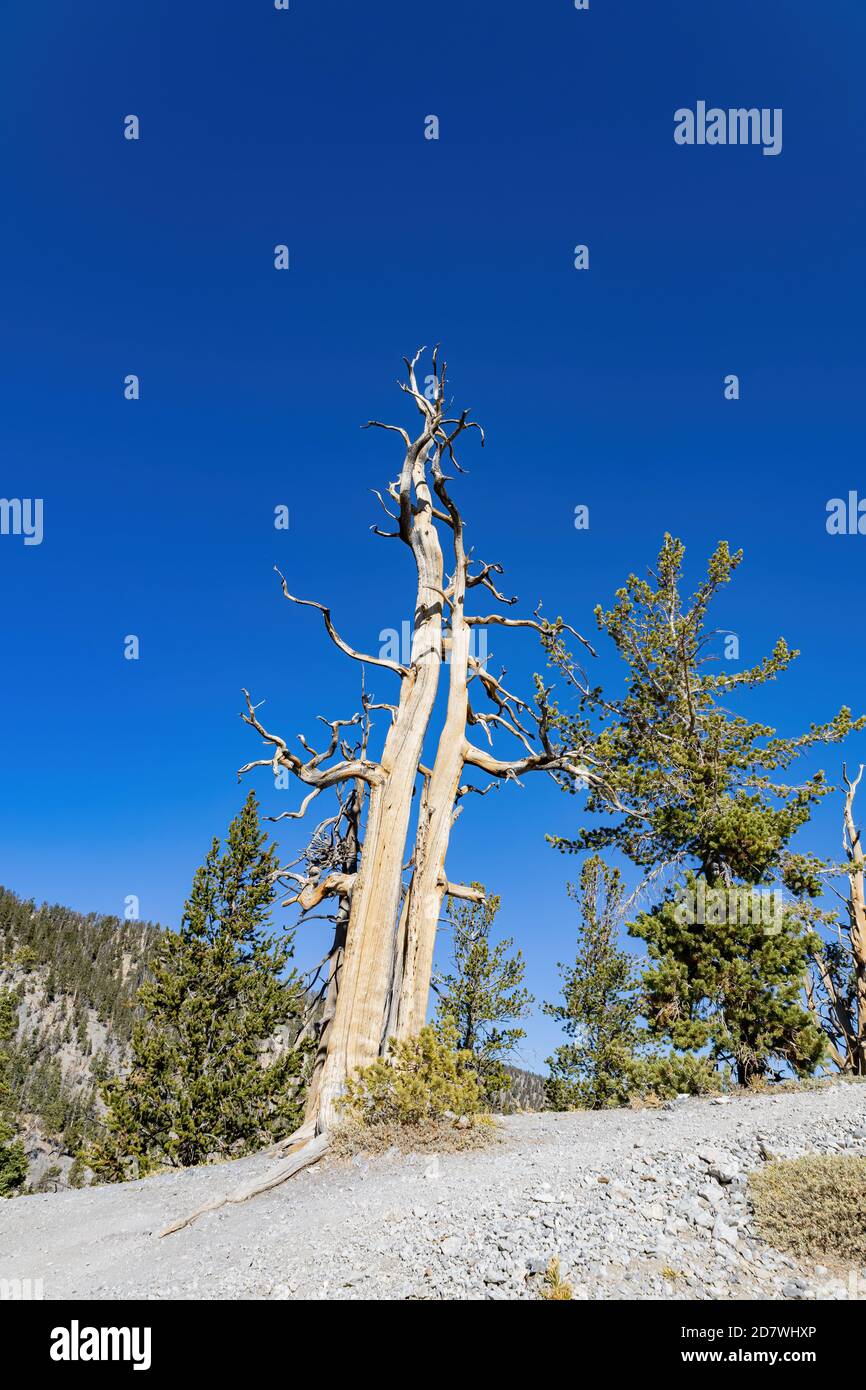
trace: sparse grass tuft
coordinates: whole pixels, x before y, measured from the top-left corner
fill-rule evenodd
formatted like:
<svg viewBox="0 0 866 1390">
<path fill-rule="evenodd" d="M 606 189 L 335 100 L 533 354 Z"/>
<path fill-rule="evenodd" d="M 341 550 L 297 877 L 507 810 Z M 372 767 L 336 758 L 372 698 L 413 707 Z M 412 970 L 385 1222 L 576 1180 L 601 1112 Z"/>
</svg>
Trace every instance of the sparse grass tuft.
<svg viewBox="0 0 866 1390">
<path fill-rule="evenodd" d="M 764 1240 L 771 1245 L 801 1257 L 821 1256 L 863 1263 L 866 1259 L 866 1157 L 854 1155 L 820 1155 L 773 1161 L 750 1175 L 750 1191 L 755 1210 L 756 1224 Z"/>
<path fill-rule="evenodd" d="M 402 1153 L 436 1153 L 459 1152 L 485 1148 L 498 1139 L 498 1127 L 490 1116 L 478 1115 L 463 1121 L 438 1117 L 403 1123 L 391 1120 L 370 1123 L 356 1116 L 344 1116 L 333 1131 L 330 1151 L 336 1158 L 348 1158 L 360 1153 L 379 1155 L 395 1147 Z"/>
<path fill-rule="evenodd" d="M 768 1094 L 778 1089 L 778 1084 L 773 1084 L 764 1076 L 756 1074 L 749 1077 L 747 1084 L 747 1091 L 753 1094 Z"/>
<path fill-rule="evenodd" d="M 559 1258 L 552 1258 L 544 1275 L 539 1297 L 546 1301 L 568 1301 L 573 1300 L 573 1290 L 571 1284 L 562 1279 Z"/>
</svg>

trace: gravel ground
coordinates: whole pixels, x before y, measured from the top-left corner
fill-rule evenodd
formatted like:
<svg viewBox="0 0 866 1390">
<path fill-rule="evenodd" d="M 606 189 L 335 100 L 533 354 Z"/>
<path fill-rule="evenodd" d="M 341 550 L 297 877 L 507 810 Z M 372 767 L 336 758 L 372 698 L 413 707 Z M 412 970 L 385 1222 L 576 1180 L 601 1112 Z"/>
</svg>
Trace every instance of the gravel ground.
<svg viewBox="0 0 866 1390">
<path fill-rule="evenodd" d="M 0 1278 L 42 1278 L 45 1298 L 156 1299 L 535 1299 L 542 1272 L 556 1255 L 577 1299 L 866 1298 L 866 1272 L 798 1263 L 764 1246 L 752 1229 L 745 1174 L 763 1161 L 762 1150 L 780 1157 L 809 1152 L 866 1152 L 866 1086 L 838 1083 L 814 1091 L 719 1100 L 681 1100 L 657 1111 L 522 1115 L 503 1119 L 500 1143 L 484 1153 L 324 1160 L 267 1195 L 201 1217 L 193 1226 L 161 1240 L 156 1233 L 168 1223 L 267 1170 L 273 1160 L 263 1156 L 132 1183 L 0 1202 Z"/>
</svg>

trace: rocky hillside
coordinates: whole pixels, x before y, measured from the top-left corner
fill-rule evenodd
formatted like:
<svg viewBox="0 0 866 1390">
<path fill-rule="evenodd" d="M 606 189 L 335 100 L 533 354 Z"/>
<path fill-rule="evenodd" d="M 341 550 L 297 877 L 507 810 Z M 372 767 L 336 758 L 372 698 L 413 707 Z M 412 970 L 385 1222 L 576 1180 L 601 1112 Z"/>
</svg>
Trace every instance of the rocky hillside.
<svg viewBox="0 0 866 1390">
<path fill-rule="evenodd" d="M 151 923 L 130 922 L 111 916 L 85 915 L 61 906 L 39 906 L 0 886 L 0 994 L 12 992 L 19 1025 L 10 1050 L 13 1099 L 28 1158 L 30 1190 L 51 1190 L 77 1184 L 84 1177 L 73 1156 L 98 1122 L 98 1083 L 118 1070 L 126 1055 L 134 1021 L 134 1002 L 163 929 Z M 502 1111 L 543 1109 L 544 1079 L 518 1067 L 508 1067 L 510 1091 L 499 1098 Z M 282 1029 L 278 1041 L 284 1046 L 294 1041 L 294 1029 Z"/>
<path fill-rule="evenodd" d="M 0 992 L 12 992 L 19 1024 L 10 1048 L 12 1093 L 28 1158 L 30 1188 L 50 1189 L 79 1181 L 72 1155 L 97 1121 L 99 1082 L 123 1061 L 132 1031 L 135 997 L 162 929 L 150 923 L 130 922 L 111 916 L 83 915 L 61 906 L 35 905 L 0 887 Z"/>
<path fill-rule="evenodd" d="M 543 1272 L 555 1256 L 577 1299 L 845 1299 L 866 1297 L 866 1270 L 797 1260 L 766 1245 L 756 1229 L 746 1176 L 771 1154 L 782 1157 L 808 1153 L 866 1153 L 866 1084 L 834 1082 L 816 1089 L 675 1102 L 661 1109 L 508 1116 L 502 1121 L 500 1143 L 482 1152 L 327 1159 L 252 1201 L 204 1214 L 193 1225 L 161 1239 L 159 1231 L 198 1207 L 265 1175 L 276 1160 L 266 1153 L 227 1164 L 171 1172 L 139 1182 L 0 1201 L 0 1277 L 42 1278 L 45 1298 L 132 1299 L 538 1299 Z"/>
</svg>

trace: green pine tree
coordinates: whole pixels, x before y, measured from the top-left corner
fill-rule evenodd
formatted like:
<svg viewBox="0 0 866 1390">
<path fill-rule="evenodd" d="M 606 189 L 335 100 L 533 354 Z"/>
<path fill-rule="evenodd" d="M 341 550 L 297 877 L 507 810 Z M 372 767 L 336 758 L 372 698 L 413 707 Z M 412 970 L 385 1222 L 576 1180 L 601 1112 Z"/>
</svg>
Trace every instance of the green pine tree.
<svg viewBox="0 0 866 1390">
<path fill-rule="evenodd" d="M 579 891 L 569 884 L 568 894 L 579 907 L 582 922 L 574 965 L 558 964 L 563 982 L 563 1004 L 544 1003 L 544 1012 L 560 1021 L 571 1041 L 559 1047 L 548 1061 L 551 1073 L 544 1086 L 548 1103 L 552 1109 L 599 1108 L 626 1103 L 630 1094 L 632 1067 L 639 1040 L 638 1015 L 638 978 L 632 957 L 618 946 L 616 936 L 622 910 L 623 890 L 620 871 L 607 865 L 597 854 L 583 862 Z"/>
<path fill-rule="evenodd" d="M 500 897 L 491 894 L 479 902 L 467 902 L 449 898 L 448 913 L 453 934 L 452 943 L 453 972 L 437 975 L 434 984 L 438 994 L 437 1026 L 441 1036 L 456 1037 L 456 1047 L 469 1053 L 488 1102 L 508 1090 L 509 1080 L 504 1063 L 525 1033 L 524 1028 L 508 1026 L 529 1015 L 533 997 L 523 986 L 525 963 L 519 950 L 509 956 L 514 939 L 503 939 L 494 945 L 491 941 L 491 931 L 500 906 Z"/>
<path fill-rule="evenodd" d="M 0 993 L 0 1197 L 12 1196 L 20 1190 L 27 1178 L 28 1164 L 23 1145 L 18 1135 L 17 1117 L 9 1081 L 10 1065 L 8 1045 L 15 1036 L 17 1024 L 17 1002 L 12 992 L 7 990 Z"/>
<path fill-rule="evenodd" d="M 734 894 L 726 890 L 714 921 L 709 911 L 702 922 L 683 906 L 707 882 L 687 872 L 684 893 L 677 901 L 667 900 L 639 916 L 629 930 L 647 942 L 650 964 L 643 977 L 649 1023 L 656 1033 L 668 1037 L 678 1049 L 698 1051 L 708 1047 L 714 1059 L 732 1065 L 741 1085 L 765 1074 L 782 1064 L 799 1076 L 811 1075 L 823 1058 L 826 1039 L 801 1001 L 804 979 L 816 941 L 814 933 L 804 929 L 797 909 L 786 911 L 777 927 L 765 925 L 757 912 L 733 915 Z"/>
<path fill-rule="evenodd" d="M 587 829 L 572 840 L 554 840 L 564 850 L 617 848 L 659 883 L 666 874 L 674 876 L 656 907 L 640 914 L 629 930 L 646 942 L 650 961 L 643 983 L 649 1028 L 681 1049 L 708 1049 L 714 1060 L 732 1063 L 741 1082 L 768 1071 L 776 1060 L 799 1074 L 811 1074 L 823 1054 L 822 1035 L 801 1004 L 801 988 L 814 940 L 796 910 L 781 912 L 771 927 L 727 910 L 721 922 L 684 910 L 684 895 L 744 891 L 788 890 L 795 899 L 818 896 L 820 861 L 790 848 L 791 839 L 809 820 L 813 807 L 830 789 L 820 771 L 795 786 L 777 778 L 804 752 L 818 745 L 838 742 L 865 724 L 844 708 L 829 722 L 792 737 L 779 737 L 769 725 L 750 721 L 730 708 L 729 699 L 781 677 L 797 654 L 780 638 L 771 654 L 750 670 L 730 671 L 710 668 L 708 607 L 742 561 L 721 542 L 709 561 L 707 578 L 686 602 L 681 593 L 684 546 L 666 535 L 656 569 L 646 582 L 631 575 L 610 611 L 596 610 L 598 627 L 612 639 L 629 670 L 626 696 L 605 700 L 599 691 L 585 691 L 578 727 L 585 733 L 588 710 L 601 721 L 592 754 L 624 805 L 635 810 L 615 824 Z M 551 660 L 573 680 L 574 667 L 557 639 L 548 643 Z M 597 789 L 589 790 L 590 809 L 605 811 Z M 567 726 L 568 718 L 557 713 L 556 724 Z"/>
<path fill-rule="evenodd" d="M 242 1155 L 293 1131 L 301 1117 L 304 1050 L 292 1047 L 263 1055 L 264 1044 L 284 1025 L 296 1028 L 304 996 L 294 972 L 286 973 L 292 952 L 290 939 L 277 940 L 267 929 L 275 895 L 276 850 L 259 824 L 257 801 L 251 792 L 240 814 L 231 822 L 224 852 L 215 838 L 204 865 L 196 873 L 179 934 L 166 933 L 138 1000 L 142 1015 L 133 1033 L 131 1066 L 125 1076 L 109 1081 L 101 1090 L 107 1108 L 105 1136 L 83 1156 L 98 1175 L 113 1181 L 147 1173 L 162 1165 L 184 1167 L 221 1157 Z"/>
</svg>

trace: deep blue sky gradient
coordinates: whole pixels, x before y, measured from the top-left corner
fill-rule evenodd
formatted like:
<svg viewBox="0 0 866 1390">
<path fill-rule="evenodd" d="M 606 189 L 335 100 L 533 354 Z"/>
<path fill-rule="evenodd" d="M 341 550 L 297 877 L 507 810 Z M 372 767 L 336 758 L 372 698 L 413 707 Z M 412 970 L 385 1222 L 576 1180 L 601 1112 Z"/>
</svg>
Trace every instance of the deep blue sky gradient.
<svg viewBox="0 0 866 1390">
<path fill-rule="evenodd" d="M 122 912 L 126 894 L 139 895 L 142 915 L 176 925 L 195 865 L 243 799 L 233 772 L 260 749 L 237 717 L 245 684 L 287 737 L 356 708 L 358 671 L 329 646 L 314 613 L 288 608 L 271 571 L 278 562 L 297 593 L 327 601 L 349 640 L 369 649 L 411 612 L 411 563 L 406 550 L 368 534 L 378 511 L 369 491 L 396 473 L 395 440 L 357 427 L 369 417 L 411 422 L 395 382 L 403 353 L 442 340 L 457 404 L 470 404 L 489 437 L 456 489 L 480 556 L 506 563 L 505 587 L 592 632 L 592 607 L 652 561 L 666 528 L 685 538 L 693 576 L 719 537 L 745 549 L 747 559 L 717 612 L 750 665 L 782 634 L 804 654 L 791 675 L 742 707 L 792 733 L 846 704 L 866 708 L 862 607 L 866 537 L 828 537 L 826 499 L 866 486 L 864 463 L 864 129 L 862 72 L 866 19 L 863 3 L 594 0 L 585 14 L 569 2 L 295 0 L 286 14 L 266 0 L 15 5 L 2 19 L 3 194 L 0 245 L 4 277 L 0 430 L 0 496 L 45 498 L 45 543 L 0 536 L 2 762 L 0 881 L 22 893 L 88 910 Z M 557 961 L 573 953 L 574 913 L 563 886 L 579 869 L 544 845 L 544 832 L 574 830 L 580 809 L 543 779 L 467 805 L 452 842 L 450 877 L 481 879 L 504 897 L 501 924 L 524 948 L 535 993 L 553 997 Z M 673 143 L 673 111 L 696 103 L 783 107 L 784 150 L 773 159 L 752 148 L 680 148 Z M 519 685 L 537 664 L 529 639 L 495 636 L 490 645 Z M 523 1058 L 536 1066 L 559 1038 L 555 1025 L 537 1014 Z M 837 851 L 837 806 L 818 814 L 812 844 Z M 268 812 L 299 803 L 262 776 L 255 783 Z M 594 675 L 617 683 L 622 674 L 604 650 Z M 318 958 L 322 928 L 310 927 L 300 958 Z M 126 373 L 141 374 L 142 400 L 123 401 Z M 571 268 L 575 243 L 590 244 L 590 272 Z M 123 660 L 124 634 L 140 634 L 141 661 Z M 722 399 L 726 373 L 740 374 L 742 400 Z M 273 246 L 290 245 L 292 270 L 273 270 Z M 121 138 L 126 113 L 141 117 L 140 142 Z M 590 505 L 590 532 L 573 529 L 575 504 Z M 287 534 L 271 525 L 276 503 L 292 509 Z M 427 114 L 440 116 L 441 140 L 423 140 Z M 372 688 L 387 700 L 395 682 L 377 671 Z M 835 774 L 839 754 L 817 760 Z M 848 757 L 866 757 L 862 735 Z"/>
</svg>

